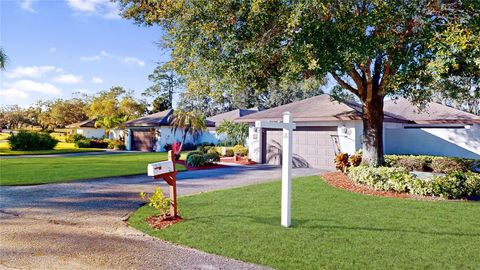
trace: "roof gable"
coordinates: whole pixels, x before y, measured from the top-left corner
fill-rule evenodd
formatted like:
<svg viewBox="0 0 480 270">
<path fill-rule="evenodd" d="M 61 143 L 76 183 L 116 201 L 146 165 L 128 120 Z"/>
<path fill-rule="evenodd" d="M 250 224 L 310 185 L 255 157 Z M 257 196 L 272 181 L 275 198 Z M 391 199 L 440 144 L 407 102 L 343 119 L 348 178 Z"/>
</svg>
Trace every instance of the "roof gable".
<svg viewBox="0 0 480 270">
<path fill-rule="evenodd" d="M 258 110 L 256 109 L 237 109 L 231 111 L 218 114 L 207 118 L 208 121 L 210 121 L 214 122 L 216 126 L 219 126 L 222 122 L 226 120 L 233 121 L 238 118 L 241 117 L 254 113 L 258 112 Z"/>
</svg>

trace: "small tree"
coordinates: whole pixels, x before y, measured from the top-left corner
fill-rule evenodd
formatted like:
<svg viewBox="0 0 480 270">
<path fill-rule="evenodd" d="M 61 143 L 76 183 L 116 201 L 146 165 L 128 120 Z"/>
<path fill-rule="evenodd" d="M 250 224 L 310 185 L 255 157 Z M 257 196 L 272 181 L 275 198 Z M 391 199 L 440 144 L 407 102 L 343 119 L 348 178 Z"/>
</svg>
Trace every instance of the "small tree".
<svg viewBox="0 0 480 270">
<path fill-rule="evenodd" d="M 8 57 L 5 52 L 3 48 L 0 48 L 0 68 L 1 70 L 5 70 L 6 62 L 8 61 Z"/>
<path fill-rule="evenodd" d="M 193 137 L 194 141 L 199 132 L 200 133 L 206 130 L 205 116 L 201 112 L 195 111 L 189 112 L 181 110 L 176 110 L 170 117 L 169 122 L 171 123 L 174 134 L 178 129 L 182 129 L 182 138 L 180 150 L 183 147 L 187 134 L 189 134 Z"/>
<path fill-rule="evenodd" d="M 247 137 L 248 137 L 248 124 L 244 123 L 235 123 L 229 120 L 224 120 L 217 129 L 218 134 L 225 134 L 227 137 L 227 142 L 232 145 L 244 145 Z"/>
</svg>

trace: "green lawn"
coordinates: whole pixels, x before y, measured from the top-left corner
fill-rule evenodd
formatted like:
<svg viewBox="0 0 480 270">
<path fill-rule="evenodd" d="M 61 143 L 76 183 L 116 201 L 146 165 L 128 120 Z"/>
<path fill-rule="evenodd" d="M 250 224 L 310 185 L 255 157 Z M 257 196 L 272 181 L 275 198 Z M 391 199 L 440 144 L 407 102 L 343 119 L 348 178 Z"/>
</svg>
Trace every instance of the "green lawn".
<svg viewBox="0 0 480 270">
<path fill-rule="evenodd" d="M 105 149 L 91 148 L 77 148 L 74 143 L 59 142 L 56 147 L 52 150 L 48 150 L 26 151 L 11 151 L 7 141 L 2 141 L 4 142 L 0 142 L 0 156 L 17 155 L 35 155 L 58 154 L 68 153 L 89 152 L 98 152 L 105 151 Z"/>
<path fill-rule="evenodd" d="M 179 209 L 185 220 L 164 230 L 153 230 L 144 222 L 144 218 L 155 213 L 148 205 L 141 208 L 128 220 L 132 226 L 144 232 L 165 240 L 220 255 L 281 269 L 477 269 L 480 265 L 480 253 L 478 247 L 480 240 L 480 202 L 419 201 L 405 199 L 374 197 L 351 193 L 329 186 L 317 176 L 294 179 L 293 186 L 292 220 L 293 228 L 280 227 L 280 182 L 269 183 L 184 197 L 179 199 Z"/>
<path fill-rule="evenodd" d="M 63 157 L 33 158 L 22 158 L 0 159 L 0 185 L 23 185 L 49 183 L 92 178 L 139 174 L 146 173 L 147 164 L 150 163 L 167 159 L 167 153 L 133 153 L 131 154 L 97 155 L 93 156 Z M 176 165 L 179 170 L 186 169 L 181 165 Z"/>
</svg>

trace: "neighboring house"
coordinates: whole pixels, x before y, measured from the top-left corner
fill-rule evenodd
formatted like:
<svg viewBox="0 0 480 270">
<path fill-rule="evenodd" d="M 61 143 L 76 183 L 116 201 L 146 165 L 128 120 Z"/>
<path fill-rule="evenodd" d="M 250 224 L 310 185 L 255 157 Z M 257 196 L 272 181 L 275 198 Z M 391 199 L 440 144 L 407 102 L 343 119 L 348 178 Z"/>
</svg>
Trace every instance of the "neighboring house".
<svg viewBox="0 0 480 270">
<path fill-rule="evenodd" d="M 127 128 L 125 142 L 127 150 L 144 151 L 151 151 L 160 152 L 165 151 L 164 146 L 167 144 L 171 144 L 176 141 L 180 142 L 182 139 L 182 130 L 178 129 L 174 132 L 169 122 L 169 119 L 174 110 L 170 109 L 142 117 L 137 119 L 131 120 L 125 123 Z M 198 143 L 209 142 L 216 143 L 216 140 L 212 139 L 208 132 L 208 131 L 198 134 L 194 141 L 193 137 L 189 133 L 186 138 L 185 143 Z M 207 127 L 214 127 L 215 123 L 207 120 Z"/>
<path fill-rule="evenodd" d="M 343 152 L 351 154 L 362 148 L 362 140 L 363 126 L 361 105 L 353 102 L 333 102 L 328 94 L 314 97 L 245 116 L 237 119 L 236 122 L 245 122 L 250 124 L 248 144 L 250 158 L 257 162 L 272 164 L 281 164 L 282 130 L 259 129 L 254 127 L 255 121 L 263 120 L 274 121 L 282 121 L 282 114 L 287 111 L 293 114 L 293 120 L 297 126 L 293 133 L 293 164 L 297 167 L 313 167 L 329 169 L 334 168 L 334 158 L 336 153 Z M 423 154 L 453 156 L 473 158 L 480 158 L 480 117 L 442 105 L 434 103 L 427 104 L 426 111 L 422 113 L 415 113 L 415 107 L 405 100 L 386 101 L 384 123 L 384 146 L 386 154 Z"/>
<path fill-rule="evenodd" d="M 80 122 L 76 123 L 66 126 L 66 128 L 70 129 L 70 134 L 80 134 L 88 138 L 102 138 L 106 136 L 105 128 L 100 127 L 95 127 L 95 123 L 98 119 L 90 119 Z M 121 139 L 124 135 L 123 130 L 119 129 L 111 129 L 108 138 L 111 139 Z"/>
<path fill-rule="evenodd" d="M 251 108 L 253 109 L 236 109 L 231 111 L 218 114 L 210 117 L 206 119 L 215 123 L 215 127 L 210 127 L 208 128 L 209 132 L 209 134 L 212 138 L 212 140 L 216 140 L 215 144 L 226 139 L 226 135 L 224 134 L 219 134 L 216 132 L 216 128 L 222 124 L 225 120 L 233 121 L 238 118 L 241 117 L 254 113 L 258 112 L 259 111 L 255 108 Z"/>
</svg>

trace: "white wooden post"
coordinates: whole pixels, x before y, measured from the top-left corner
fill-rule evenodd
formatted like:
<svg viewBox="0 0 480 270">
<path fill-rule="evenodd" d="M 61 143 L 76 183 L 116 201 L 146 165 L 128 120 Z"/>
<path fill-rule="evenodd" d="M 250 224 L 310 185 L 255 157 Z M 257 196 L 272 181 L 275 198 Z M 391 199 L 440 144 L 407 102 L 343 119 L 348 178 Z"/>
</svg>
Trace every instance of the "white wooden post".
<svg viewBox="0 0 480 270">
<path fill-rule="evenodd" d="M 288 228 L 291 224 L 291 192 L 292 186 L 291 182 L 292 176 L 292 139 L 293 131 L 296 127 L 295 123 L 292 122 L 292 115 L 288 112 L 284 112 L 283 117 L 283 123 L 274 122 L 266 121 L 255 121 L 255 128 L 282 129 L 283 136 L 282 153 L 282 183 L 281 206 L 281 225 Z"/>
<path fill-rule="evenodd" d="M 292 173 L 292 127 L 288 124 L 292 123 L 291 115 L 288 111 L 283 114 L 283 123 L 286 124 L 283 128 L 282 161 L 282 189 L 281 212 L 281 225 L 288 228 L 291 224 L 291 191 L 292 187 L 291 183 Z"/>
</svg>

